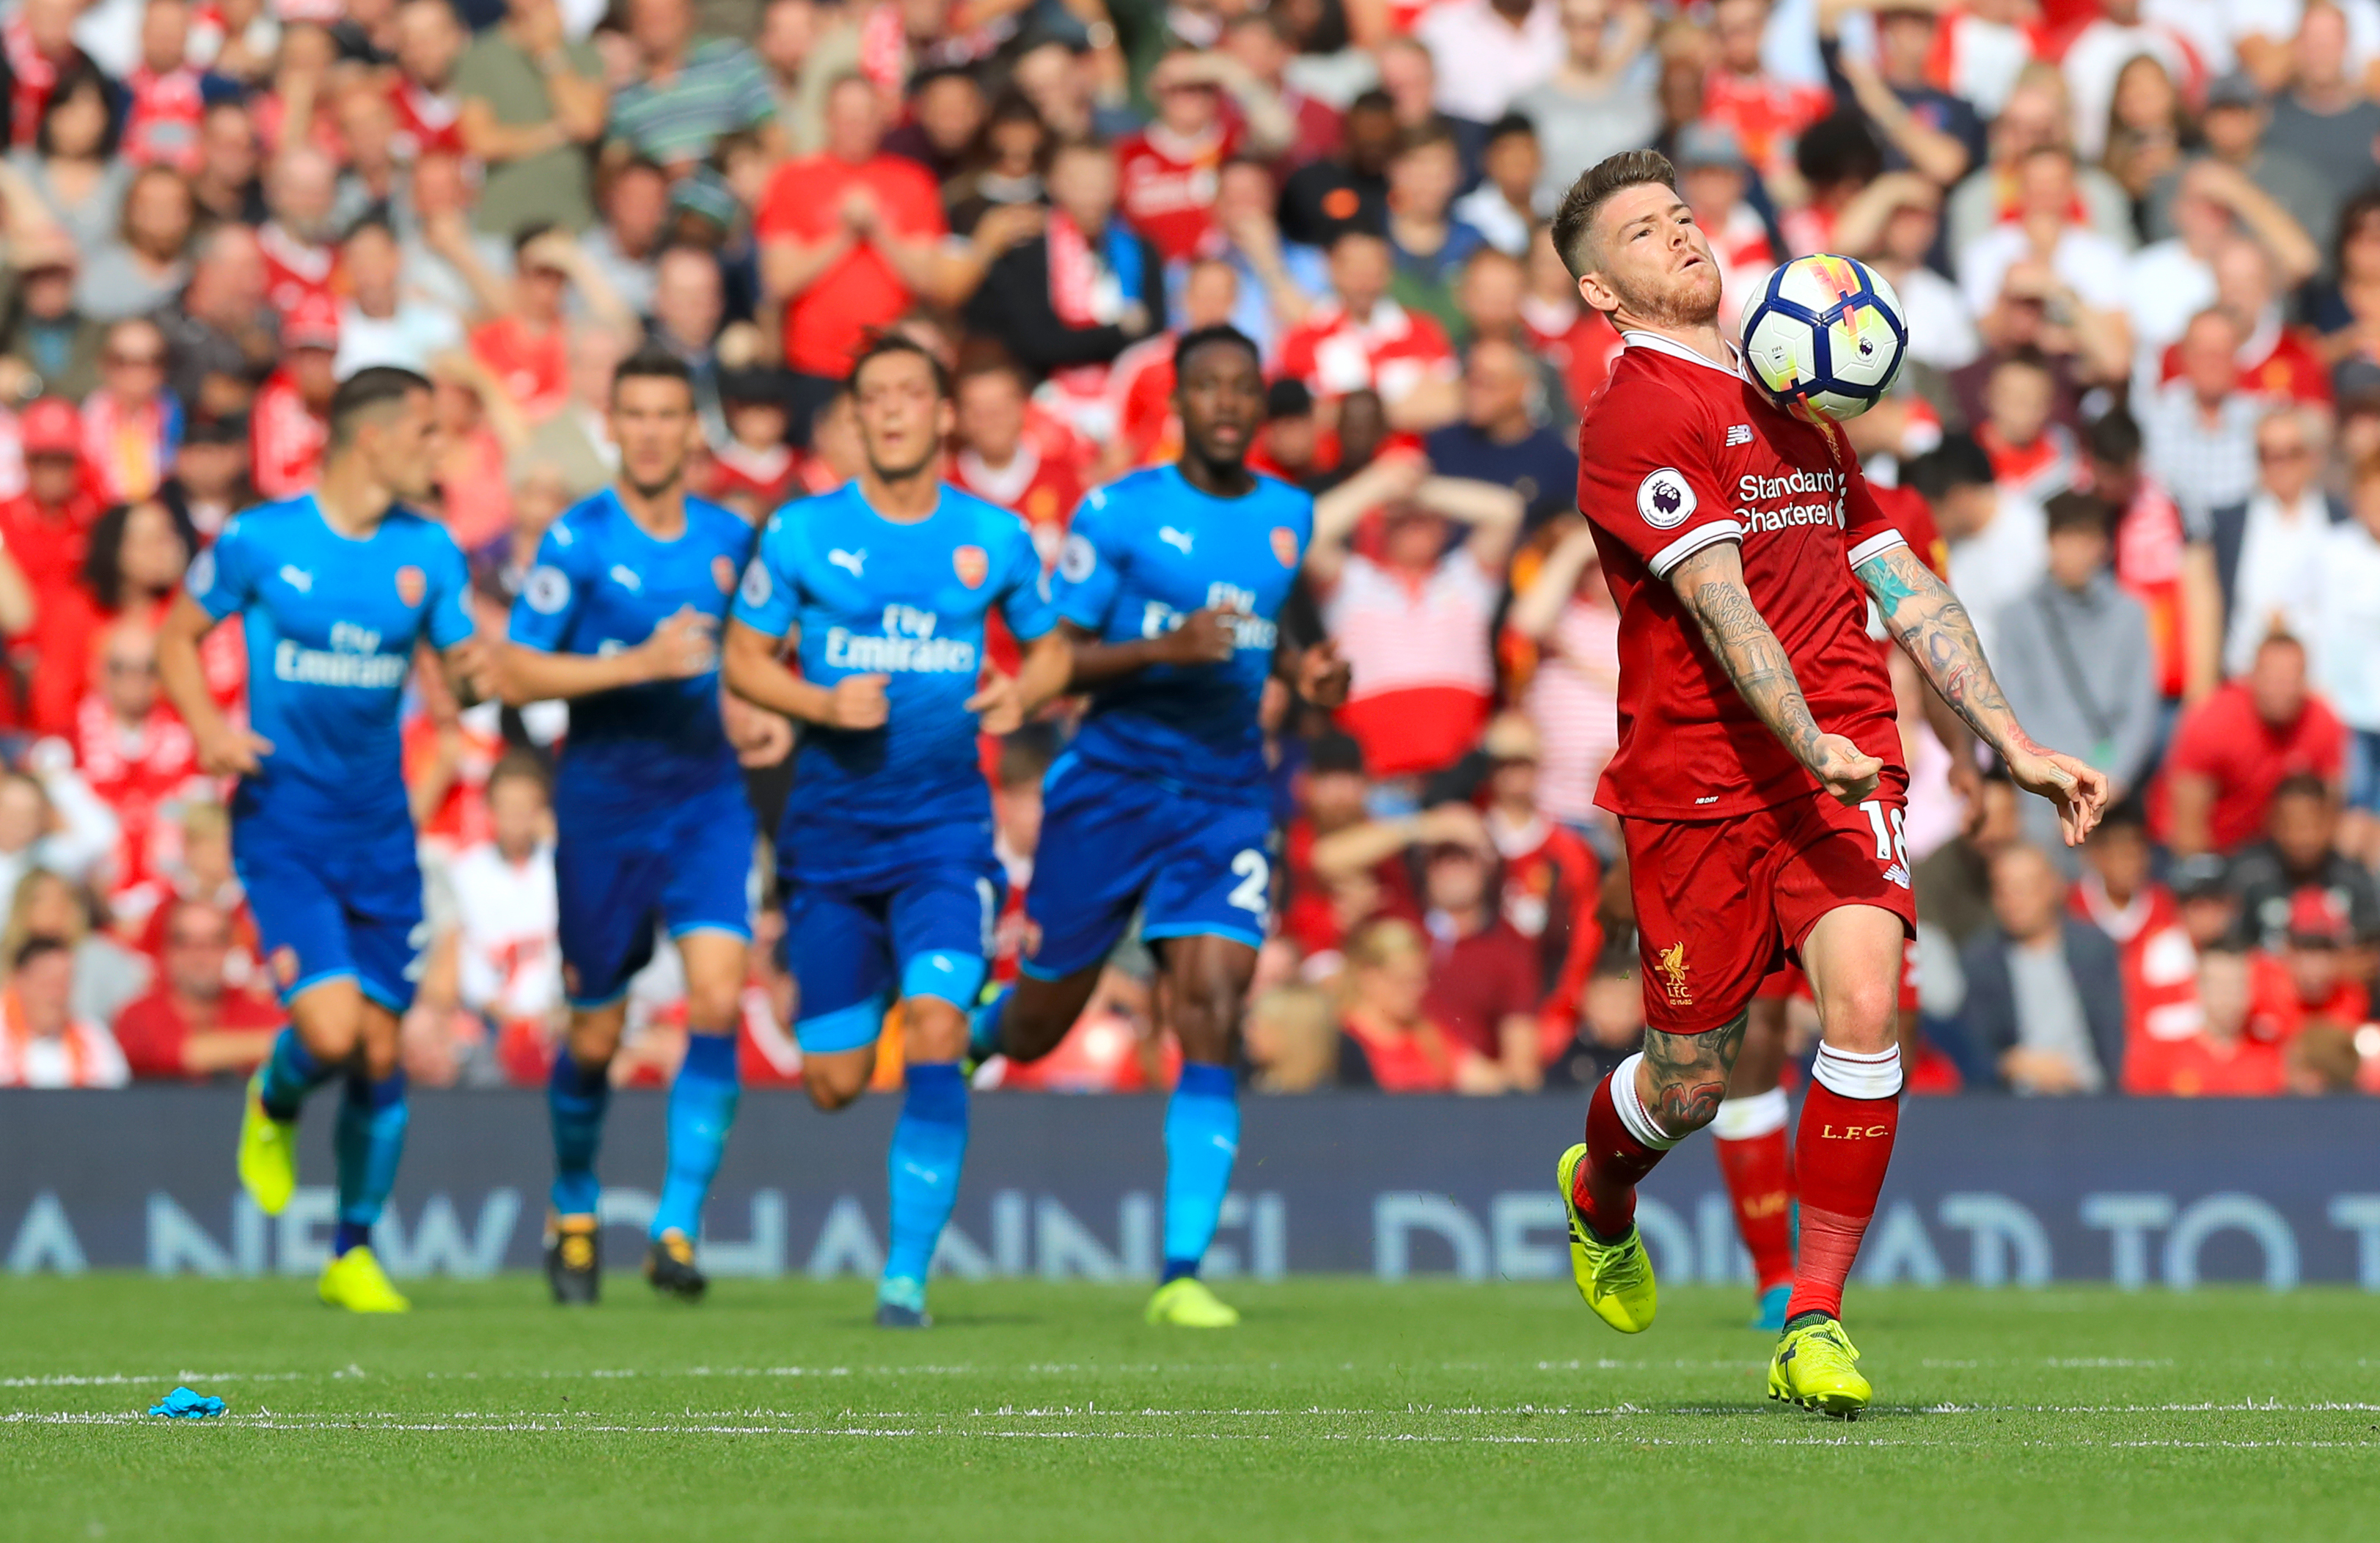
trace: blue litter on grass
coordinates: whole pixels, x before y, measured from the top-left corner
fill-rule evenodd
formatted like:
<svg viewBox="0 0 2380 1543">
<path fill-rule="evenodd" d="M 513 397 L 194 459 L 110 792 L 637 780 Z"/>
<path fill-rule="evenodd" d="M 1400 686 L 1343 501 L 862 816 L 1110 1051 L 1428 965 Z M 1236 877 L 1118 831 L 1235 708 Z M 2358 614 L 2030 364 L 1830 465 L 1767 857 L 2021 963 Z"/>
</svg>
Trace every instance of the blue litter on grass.
<svg viewBox="0 0 2380 1543">
<path fill-rule="evenodd" d="M 223 1414 L 227 1406 L 225 1401 L 219 1397 L 200 1394 L 186 1387 L 176 1387 L 160 1403 L 148 1410 L 148 1415 L 179 1418 L 200 1418 Z"/>
</svg>

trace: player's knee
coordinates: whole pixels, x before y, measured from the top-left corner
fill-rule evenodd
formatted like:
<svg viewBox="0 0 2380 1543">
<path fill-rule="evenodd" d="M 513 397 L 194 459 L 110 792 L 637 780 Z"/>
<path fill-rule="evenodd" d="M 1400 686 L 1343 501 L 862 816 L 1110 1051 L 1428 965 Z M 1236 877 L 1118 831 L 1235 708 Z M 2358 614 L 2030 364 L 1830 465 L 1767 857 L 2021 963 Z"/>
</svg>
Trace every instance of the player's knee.
<svg viewBox="0 0 2380 1543">
<path fill-rule="evenodd" d="M 905 1007 L 905 1052 L 909 1062 L 939 1062 L 958 1060 L 967 1050 L 969 1024 L 966 1014 L 954 1004 L 933 998 L 912 998 Z"/>
<path fill-rule="evenodd" d="M 732 1030 L 740 1018 L 742 982 L 712 979 L 689 982 L 686 999 L 687 1022 L 697 1027 Z"/>
<path fill-rule="evenodd" d="M 843 1109 L 856 1100 L 864 1089 L 864 1083 L 845 1083 L 820 1075 L 807 1075 L 805 1079 L 805 1087 L 814 1106 L 822 1112 L 831 1112 Z"/>
<path fill-rule="evenodd" d="M 1897 1043 L 1899 1007 L 1898 981 L 1890 978 L 1859 981 L 1829 991 L 1821 1005 L 1821 1029 L 1826 1041 L 1840 1048 L 1867 1053 L 1883 1051 Z"/>
</svg>

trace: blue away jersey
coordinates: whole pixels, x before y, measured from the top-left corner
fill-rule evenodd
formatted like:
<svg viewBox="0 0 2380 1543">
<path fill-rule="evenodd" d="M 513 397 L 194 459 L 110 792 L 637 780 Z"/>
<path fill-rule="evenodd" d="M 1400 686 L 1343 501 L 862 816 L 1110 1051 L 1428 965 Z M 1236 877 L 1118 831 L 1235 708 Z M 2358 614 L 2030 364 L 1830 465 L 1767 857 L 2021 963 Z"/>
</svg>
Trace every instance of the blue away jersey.
<svg viewBox="0 0 2380 1543">
<path fill-rule="evenodd" d="M 1055 625 L 1038 554 L 1021 518 L 946 484 L 933 513 L 920 522 L 894 522 L 873 511 L 856 480 L 834 492 L 783 506 L 764 527 L 733 609 L 734 617 L 773 638 L 798 629 L 800 674 L 823 687 L 854 674 L 886 675 L 887 723 L 872 732 L 806 725 L 785 827 L 905 829 L 989 820 L 989 792 L 978 761 L 978 718 L 963 706 L 978 688 L 986 614 L 997 607 L 1016 638 L 1030 642 Z"/>
<path fill-rule="evenodd" d="M 351 541 L 330 529 L 311 493 L 251 507 L 226 524 L 213 547 L 191 563 L 187 590 L 213 617 L 243 615 L 251 725 L 275 747 L 240 793 L 246 810 L 350 819 L 361 813 L 406 815 L 399 717 L 401 695 L 418 640 L 443 651 L 472 636 L 465 559 L 449 534 L 434 521 L 400 506 L 392 508 L 370 538 Z"/>
<path fill-rule="evenodd" d="M 1234 500 L 1212 497 L 1190 486 L 1174 465 L 1142 469 L 1087 494 L 1074 517 L 1058 565 L 1054 594 L 1061 617 L 1111 642 L 1156 638 L 1180 626 L 1186 614 L 1207 607 L 1242 612 L 1235 655 L 1228 663 L 1148 667 L 1098 691 L 1073 749 L 1086 759 L 1200 788 L 1255 788 L 1267 779 L 1257 712 L 1277 639 L 1277 618 L 1312 537 L 1311 497 L 1279 480 L 1258 475 L 1254 492 Z"/>
<path fill-rule="evenodd" d="M 686 529 L 668 542 L 649 535 L 608 488 L 565 511 L 547 531 L 511 614 L 508 635 L 513 642 L 545 652 L 603 656 L 639 645 L 667 618 L 688 606 L 716 622 L 723 619 L 753 543 L 752 527 L 731 510 L 698 498 L 685 499 Z M 714 671 L 689 679 L 656 681 L 574 699 L 565 759 L 640 788 L 733 770 L 733 758 L 720 720 L 718 673 Z"/>
</svg>

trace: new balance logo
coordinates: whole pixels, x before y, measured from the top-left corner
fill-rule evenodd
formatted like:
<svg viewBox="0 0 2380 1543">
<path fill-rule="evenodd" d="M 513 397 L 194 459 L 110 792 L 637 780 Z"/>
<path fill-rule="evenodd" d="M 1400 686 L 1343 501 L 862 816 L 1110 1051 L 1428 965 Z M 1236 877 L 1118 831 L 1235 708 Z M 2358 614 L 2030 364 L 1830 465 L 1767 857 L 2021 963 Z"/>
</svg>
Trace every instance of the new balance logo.
<svg viewBox="0 0 2380 1543">
<path fill-rule="evenodd" d="M 1912 885 L 1910 873 L 1904 866 L 1897 862 L 1887 867 L 1884 876 L 1887 881 L 1904 889 L 1910 889 Z"/>
<path fill-rule="evenodd" d="M 1191 533 L 1182 531 L 1169 526 L 1161 527 L 1158 534 L 1160 541 L 1174 547 L 1184 556 L 1191 555 L 1194 537 Z"/>
<path fill-rule="evenodd" d="M 288 586 L 301 593 L 310 593 L 314 580 L 310 572 L 292 565 L 285 565 L 279 571 L 279 577 Z"/>
<path fill-rule="evenodd" d="M 856 579 L 863 577 L 863 566 L 866 556 L 865 550 L 852 551 L 834 549 L 828 553 L 828 559 L 831 565 L 845 569 Z"/>
<path fill-rule="evenodd" d="M 1753 432 L 1750 424 L 1736 424 L 1729 427 L 1725 435 L 1724 444 L 1730 447 L 1752 443 Z"/>
</svg>

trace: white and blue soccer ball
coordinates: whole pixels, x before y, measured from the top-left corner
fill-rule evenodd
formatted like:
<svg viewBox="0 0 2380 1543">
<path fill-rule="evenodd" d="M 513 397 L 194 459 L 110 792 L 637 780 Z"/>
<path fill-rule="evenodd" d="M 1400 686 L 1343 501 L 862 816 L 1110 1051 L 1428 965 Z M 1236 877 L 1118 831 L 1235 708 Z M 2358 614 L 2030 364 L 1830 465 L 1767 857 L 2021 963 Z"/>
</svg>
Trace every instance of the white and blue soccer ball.
<svg viewBox="0 0 2380 1543">
<path fill-rule="evenodd" d="M 1873 407 L 1891 386 L 1907 351 L 1907 329 L 1899 298 L 1888 282 L 1867 265 L 1847 257 L 1821 254 L 1794 259 L 1777 269 L 1743 310 L 1741 327 L 1742 345 L 1754 377 L 1780 409 L 1803 419 L 1848 420 Z"/>
</svg>

